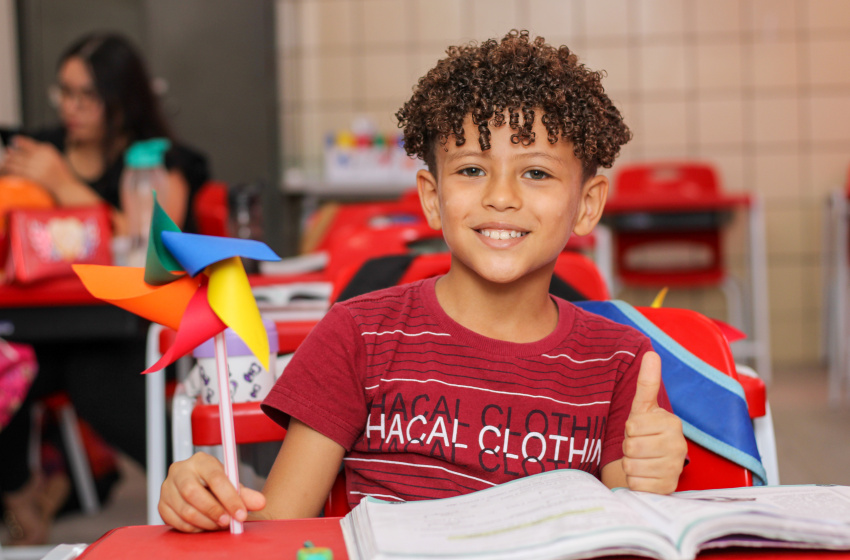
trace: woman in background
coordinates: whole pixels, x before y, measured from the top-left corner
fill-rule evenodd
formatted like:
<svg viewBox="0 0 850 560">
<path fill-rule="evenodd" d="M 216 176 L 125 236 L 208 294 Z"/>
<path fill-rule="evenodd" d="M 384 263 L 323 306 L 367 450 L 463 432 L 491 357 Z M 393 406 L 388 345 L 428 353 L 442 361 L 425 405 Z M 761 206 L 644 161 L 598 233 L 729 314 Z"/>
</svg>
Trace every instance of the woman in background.
<svg viewBox="0 0 850 560">
<path fill-rule="evenodd" d="M 117 234 L 123 233 L 123 213 L 120 207 L 119 186 L 124 164 L 123 152 L 135 141 L 159 137 L 171 138 L 173 147 L 166 155 L 169 181 L 166 212 L 183 228 L 192 195 L 207 178 L 206 162 L 203 157 L 182 146 L 173 144 L 172 134 L 163 116 L 142 59 L 126 39 L 115 34 L 93 34 L 82 38 L 69 48 L 60 59 L 56 84 L 51 90 L 51 98 L 58 108 L 61 126 L 28 136 L 16 135 L 8 149 L 0 171 L 35 180 L 50 192 L 60 206 L 81 206 L 106 201 L 115 208 Z"/>
<path fill-rule="evenodd" d="M 160 108 L 143 61 L 128 40 L 117 34 L 90 34 L 75 42 L 59 59 L 56 87 L 51 89 L 51 98 L 57 105 L 61 127 L 13 137 L 0 167 L 0 172 L 33 180 L 46 189 L 60 206 L 83 206 L 105 202 L 111 205 L 115 234 L 125 234 L 125 217 L 120 198 L 120 181 L 124 166 L 124 152 L 133 142 L 158 137 L 170 138 L 172 147 L 166 155 L 169 183 L 163 207 L 179 227 L 192 231 L 189 212 L 193 195 L 208 178 L 206 158 L 175 142 Z M 144 332 L 136 338 L 95 343 L 84 341 L 35 345 L 40 370 L 24 404 L 0 434 L 0 489 L 5 521 L 13 544 L 39 544 L 47 542 L 50 522 L 68 493 L 67 479 L 46 480 L 40 473 L 30 473 L 27 460 L 32 402 L 56 390 L 67 391 L 80 417 L 89 422 L 102 437 L 142 465 L 145 461 L 144 380 L 140 373 L 144 368 Z"/>
</svg>

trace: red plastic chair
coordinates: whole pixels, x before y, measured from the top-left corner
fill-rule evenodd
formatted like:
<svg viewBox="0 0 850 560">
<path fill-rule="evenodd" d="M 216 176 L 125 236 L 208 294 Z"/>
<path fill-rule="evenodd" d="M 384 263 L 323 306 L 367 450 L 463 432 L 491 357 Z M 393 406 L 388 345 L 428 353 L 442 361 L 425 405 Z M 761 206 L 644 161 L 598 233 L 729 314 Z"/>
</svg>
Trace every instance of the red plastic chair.
<svg viewBox="0 0 850 560">
<path fill-rule="evenodd" d="M 639 311 L 648 319 L 685 348 L 710 365 L 743 384 L 751 419 L 764 416 L 766 399 L 765 385 L 757 378 L 738 376 L 733 356 L 723 333 L 714 321 L 696 312 L 684 309 L 664 308 L 648 308 L 640 307 Z M 680 477 L 677 491 L 699 489 L 752 486 L 753 482 L 750 471 L 688 440 L 689 463 Z"/>
<path fill-rule="evenodd" d="M 327 252 L 330 257 L 325 273 L 327 277 L 335 281 L 337 273 L 345 269 L 358 266 L 371 258 L 386 255 L 408 253 L 418 244 L 429 243 L 443 249 L 442 233 L 429 227 L 418 200 L 418 195 L 415 190 L 406 193 L 397 200 L 391 201 L 352 203 L 338 206 L 313 250 Z"/>
<path fill-rule="evenodd" d="M 198 191 L 193 199 L 192 208 L 198 233 L 202 234 L 226 237 L 230 236 L 228 224 L 229 215 L 228 188 L 226 183 L 214 181 L 207 181 Z"/>
<path fill-rule="evenodd" d="M 619 214 L 614 218 L 615 272 L 623 285 L 642 286 L 699 287 L 719 284 L 726 275 L 721 231 L 727 213 L 710 210 L 698 213 L 681 214 L 711 202 L 724 199 L 718 175 L 713 167 L 705 163 L 690 162 L 636 163 L 621 169 L 615 177 L 613 202 L 632 205 L 633 213 Z M 662 247 L 678 246 L 686 248 L 693 254 L 700 251 L 707 257 L 693 262 L 680 261 L 672 263 L 637 262 L 635 257 L 641 250 Z M 665 208 L 652 209 L 657 201 L 665 201 Z"/>
<path fill-rule="evenodd" d="M 761 376 L 768 380 L 771 374 L 767 307 L 764 278 L 764 237 L 761 205 L 748 194 L 726 194 L 722 191 L 718 174 L 712 165 L 700 162 L 651 162 L 632 164 L 620 169 L 614 181 L 614 191 L 607 204 L 603 218 L 611 227 L 614 247 L 614 276 L 617 287 L 659 288 L 719 288 L 725 296 L 728 322 L 749 336 L 735 346 L 738 357 L 753 359 Z M 749 257 L 747 284 L 729 274 L 726 266 L 723 231 L 734 210 L 746 207 L 748 213 Z"/>
<path fill-rule="evenodd" d="M 593 261 L 582 254 L 567 250 L 562 252 L 557 259 L 554 272 L 555 275 L 566 281 L 580 293 L 590 300 L 608 300 L 610 296 L 607 284 Z"/>
</svg>

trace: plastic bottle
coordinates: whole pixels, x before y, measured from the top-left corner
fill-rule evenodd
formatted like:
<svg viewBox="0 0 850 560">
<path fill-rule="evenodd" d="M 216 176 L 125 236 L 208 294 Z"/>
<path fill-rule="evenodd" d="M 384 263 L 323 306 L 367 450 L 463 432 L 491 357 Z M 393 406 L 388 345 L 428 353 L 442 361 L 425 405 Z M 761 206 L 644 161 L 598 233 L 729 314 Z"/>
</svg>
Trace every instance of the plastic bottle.
<svg viewBox="0 0 850 560">
<path fill-rule="evenodd" d="M 264 240 L 262 197 L 263 184 L 258 181 L 251 183 L 239 183 L 230 187 L 228 195 L 228 203 L 230 211 L 229 222 L 229 230 L 231 235 L 244 239 Z M 252 259 L 244 258 L 242 260 L 247 273 L 254 274 L 259 272 L 259 262 Z"/>
<path fill-rule="evenodd" d="M 131 266 L 144 267 L 145 263 L 150 225 L 153 206 L 152 197 L 155 191 L 160 205 L 167 206 L 168 175 L 164 165 L 164 155 L 170 146 L 170 142 L 162 137 L 148 140 L 139 141 L 131 145 L 125 153 L 125 168 L 122 175 L 120 189 L 121 205 L 127 220 L 127 254 L 121 258 L 116 255 L 117 262 Z"/>
</svg>

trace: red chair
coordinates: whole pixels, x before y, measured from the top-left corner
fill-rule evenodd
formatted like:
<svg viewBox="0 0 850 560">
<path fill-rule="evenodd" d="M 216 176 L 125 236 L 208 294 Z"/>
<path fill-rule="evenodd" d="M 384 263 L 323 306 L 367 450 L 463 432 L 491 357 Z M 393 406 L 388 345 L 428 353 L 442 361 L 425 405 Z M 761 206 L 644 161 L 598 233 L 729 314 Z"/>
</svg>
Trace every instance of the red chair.
<svg viewBox="0 0 850 560">
<path fill-rule="evenodd" d="M 705 163 L 681 163 L 638 164 L 622 168 L 615 178 L 615 202 L 636 201 L 635 211 L 640 213 L 618 214 L 614 220 L 615 256 L 615 272 L 620 282 L 626 285 L 650 287 L 662 286 L 679 287 L 717 286 L 726 275 L 721 231 L 729 212 L 704 211 L 697 213 L 681 214 L 692 202 L 698 208 L 703 201 L 722 198 L 718 176 L 713 168 Z M 690 262 L 680 260 L 676 262 L 636 262 L 635 253 L 654 246 L 682 246 L 693 252 L 702 252 L 703 258 Z M 657 213 L 650 213 L 646 208 L 652 201 L 676 199 L 681 207 L 680 211 L 673 207 Z"/>
<path fill-rule="evenodd" d="M 202 234 L 226 237 L 230 236 L 228 224 L 229 215 L 228 188 L 226 183 L 214 181 L 207 181 L 197 192 L 192 203 L 192 209 L 198 233 Z"/>
<path fill-rule="evenodd" d="M 331 210 L 332 217 L 325 216 L 325 222 L 320 233 L 315 231 L 305 234 L 319 239 L 310 250 L 326 252 L 330 257 L 325 273 L 327 277 L 335 281 L 337 272 L 352 267 L 357 267 L 368 259 L 384 255 L 408 253 L 421 244 L 431 244 L 439 250 L 445 249 L 440 231 L 434 230 L 428 225 L 422 212 L 417 193 L 413 190 L 393 201 L 364 202 L 340 205 Z"/>
<path fill-rule="evenodd" d="M 764 284 L 763 225 L 755 217 L 760 216 L 760 207 L 747 195 L 728 195 L 723 192 L 717 170 L 707 162 L 648 162 L 629 164 L 619 170 L 613 183 L 614 190 L 606 205 L 604 220 L 612 229 L 614 247 L 614 276 L 619 287 L 656 288 L 720 288 L 726 297 L 728 321 L 749 335 L 749 339 L 735 346 L 742 356 L 754 358 L 761 376 L 770 379 L 769 331 Z M 751 300 L 745 306 L 740 283 L 727 272 L 723 232 L 735 209 L 744 207 L 750 212 L 750 280 L 752 285 L 746 294 Z"/>
<path fill-rule="evenodd" d="M 558 277 L 566 281 L 577 291 L 587 299 L 592 300 L 608 300 L 610 296 L 607 284 L 594 262 L 582 254 L 564 250 L 559 256 L 553 273 Z"/>
<path fill-rule="evenodd" d="M 741 383 L 744 388 L 751 419 L 764 416 L 766 399 L 765 386 L 758 378 L 751 378 L 738 375 L 734 359 L 725 337 L 715 322 L 701 314 L 685 309 L 640 307 L 639 311 L 648 319 L 690 352 L 710 365 Z M 680 477 L 677 491 L 746 486 L 752 486 L 753 482 L 750 471 L 688 440 L 689 463 Z"/>
</svg>

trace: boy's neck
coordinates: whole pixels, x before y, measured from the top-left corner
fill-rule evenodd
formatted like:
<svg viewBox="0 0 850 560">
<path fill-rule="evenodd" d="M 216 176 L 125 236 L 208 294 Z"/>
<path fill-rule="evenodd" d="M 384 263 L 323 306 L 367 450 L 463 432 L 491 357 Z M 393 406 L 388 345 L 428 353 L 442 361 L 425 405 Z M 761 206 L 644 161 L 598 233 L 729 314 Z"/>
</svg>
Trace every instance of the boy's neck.
<svg viewBox="0 0 850 560">
<path fill-rule="evenodd" d="M 452 270 L 436 283 L 436 296 L 440 305 L 449 317 L 464 327 L 483 336 L 514 343 L 530 343 L 543 339 L 554 331 L 558 322 L 558 307 L 548 294 L 552 271 L 542 270 L 509 284 L 495 284 L 467 271 L 463 271 L 453 264 Z"/>
</svg>

